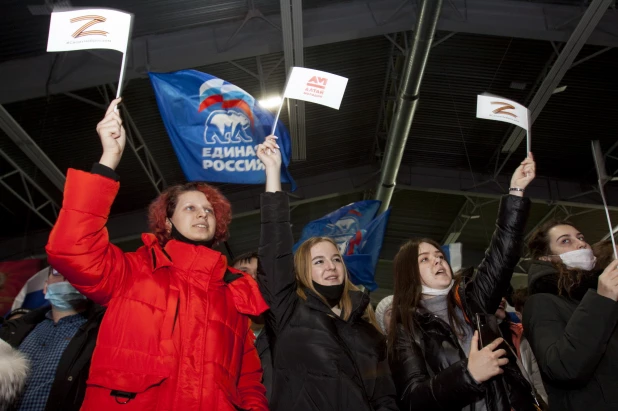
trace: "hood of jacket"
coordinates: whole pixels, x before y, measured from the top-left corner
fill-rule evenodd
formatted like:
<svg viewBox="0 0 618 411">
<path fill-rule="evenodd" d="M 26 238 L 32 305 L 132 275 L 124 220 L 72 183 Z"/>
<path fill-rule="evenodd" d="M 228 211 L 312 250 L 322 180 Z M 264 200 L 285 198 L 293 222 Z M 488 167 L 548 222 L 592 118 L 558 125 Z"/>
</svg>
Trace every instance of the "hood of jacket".
<svg viewBox="0 0 618 411">
<path fill-rule="evenodd" d="M 558 286 L 559 274 L 555 266 L 550 262 L 537 260 L 531 263 L 528 273 L 528 285 L 529 295 L 543 293 L 547 293 L 555 295 L 560 295 L 560 291 Z M 573 287 L 567 295 L 576 300 L 581 300 L 588 290 L 597 288 L 598 278 L 601 272 L 593 272 L 585 273 L 580 283 Z"/>
</svg>

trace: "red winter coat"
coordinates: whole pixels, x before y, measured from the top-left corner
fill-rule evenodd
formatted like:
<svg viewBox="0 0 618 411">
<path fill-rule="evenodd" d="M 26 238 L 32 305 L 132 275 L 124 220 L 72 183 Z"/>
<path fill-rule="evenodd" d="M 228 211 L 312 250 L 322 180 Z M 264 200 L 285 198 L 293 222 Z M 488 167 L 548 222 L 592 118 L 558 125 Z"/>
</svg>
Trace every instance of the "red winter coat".
<svg viewBox="0 0 618 411">
<path fill-rule="evenodd" d="M 268 410 L 265 391 L 261 383 L 262 373 L 247 315 L 258 315 L 267 309 L 254 280 L 247 275 L 228 267 L 226 258 L 214 250 L 173 240 L 161 247 L 153 234 L 143 234 L 144 246 L 132 253 L 125 253 L 110 243 L 105 226 L 110 209 L 120 184 L 106 177 L 70 169 L 66 181 L 63 206 L 46 248 L 50 264 L 60 272 L 82 293 L 97 303 L 109 307 L 101 325 L 92 361 L 86 394 L 82 409 L 90 411 L 137 410 L 159 411 L 178 410 L 188 411 L 207 410 Z"/>
</svg>

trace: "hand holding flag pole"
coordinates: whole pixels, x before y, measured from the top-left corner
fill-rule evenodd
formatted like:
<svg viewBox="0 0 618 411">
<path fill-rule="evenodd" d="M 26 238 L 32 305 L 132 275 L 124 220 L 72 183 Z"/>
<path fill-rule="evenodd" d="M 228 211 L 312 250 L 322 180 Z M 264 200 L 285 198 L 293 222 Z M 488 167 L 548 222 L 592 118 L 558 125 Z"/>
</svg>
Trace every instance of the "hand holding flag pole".
<svg viewBox="0 0 618 411">
<path fill-rule="evenodd" d="M 593 156 L 598 178 L 599 192 L 601 196 L 609 228 L 609 236 L 612 242 L 614 253 L 614 259 L 618 259 L 618 252 L 616 249 L 616 244 L 614 236 L 613 228 L 604 191 L 604 186 L 610 179 L 606 172 L 605 164 L 600 145 L 598 140 L 591 141 Z"/>
</svg>

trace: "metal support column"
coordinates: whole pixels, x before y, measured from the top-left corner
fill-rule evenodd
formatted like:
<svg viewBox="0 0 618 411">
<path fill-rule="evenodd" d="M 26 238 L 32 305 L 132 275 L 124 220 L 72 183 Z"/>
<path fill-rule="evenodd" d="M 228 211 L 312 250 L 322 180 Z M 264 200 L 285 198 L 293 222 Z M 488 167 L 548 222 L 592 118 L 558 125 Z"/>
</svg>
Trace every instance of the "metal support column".
<svg viewBox="0 0 618 411">
<path fill-rule="evenodd" d="M 0 105 L 0 127 L 8 136 L 28 157 L 43 173 L 61 192 L 64 188 L 65 176 L 36 143 L 17 122 L 6 110 L 3 106 Z"/>
<path fill-rule="evenodd" d="M 397 106 L 388 137 L 385 155 L 382 165 L 382 172 L 375 199 L 382 201 L 380 213 L 384 212 L 389 206 L 395 187 L 397 176 L 418 102 L 420 87 L 424 71 L 428 58 L 440 13 L 443 0 L 423 0 L 420 5 L 412 46 L 401 79 L 401 87 L 397 101 Z"/>
<path fill-rule="evenodd" d="M 20 200 L 25 205 L 40 218 L 51 227 L 53 227 L 54 222 L 57 217 L 60 208 L 56 202 L 22 169 L 10 158 L 10 156 L 0 149 L 0 156 L 14 169 L 0 176 L 0 184 Z M 10 184 L 6 180 L 14 176 L 18 176 L 21 184 L 21 190 L 25 195 L 19 192 L 16 183 Z M 32 195 L 33 190 L 37 192 L 46 200 L 39 204 L 35 201 Z"/>
</svg>

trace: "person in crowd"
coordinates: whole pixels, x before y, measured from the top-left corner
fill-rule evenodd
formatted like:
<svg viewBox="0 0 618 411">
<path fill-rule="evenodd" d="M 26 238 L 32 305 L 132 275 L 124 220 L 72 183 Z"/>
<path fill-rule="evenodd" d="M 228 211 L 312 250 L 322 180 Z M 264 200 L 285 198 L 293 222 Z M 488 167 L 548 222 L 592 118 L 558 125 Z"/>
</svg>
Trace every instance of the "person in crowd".
<svg viewBox="0 0 618 411">
<path fill-rule="evenodd" d="M 48 277 L 43 289 L 46 300 L 50 302 L 50 306 L 44 306 L 16 319 L 7 322 L 0 330 L 0 338 L 16 348 L 29 359 L 31 369 L 26 383 L 26 387 L 15 408 L 21 411 L 33 411 L 54 410 L 79 411 L 83 401 L 93 352 L 101 323 L 105 310 L 87 299 L 72 286 L 61 273 L 49 266 Z"/>
<path fill-rule="evenodd" d="M 302 243 L 294 255 L 288 196 L 280 188 L 281 153 L 274 137 L 269 137 L 258 148 L 257 153 L 266 170 L 266 191 L 261 198 L 261 228 L 259 254 L 258 284 L 271 309 L 265 315 L 266 330 L 272 340 L 273 372 L 273 391 L 270 404 L 272 411 L 349 411 L 376 411 L 397 410 L 394 387 L 387 364 L 385 340 L 376 322 L 368 294 L 361 292 L 351 283 L 342 258 L 334 241 L 326 237 L 313 237 Z"/>
<path fill-rule="evenodd" d="M 167 187 L 149 207 L 148 216 L 152 233 L 142 235 L 144 245 L 135 252 L 125 253 L 111 243 L 105 227 L 112 204 L 119 188 L 119 177 L 115 172 L 125 147 L 126 136 L 120 115 L 114 109 L 121 102 L 118 98 L 112 102 L 97 129 L 104 153 L 90 173 L 71 169 L 67 173 L 63 205 L 46 247 L 49 261 L 82 293 L 97 303 L 108 307 L 98 337 L 83 405 L 85 410 L 254 410 L 267 410 L 260 364 L 247 316 L 257 316 L 267 309 L 256 283 L 250 276 L 228 266 L 226 258 L 212 247 L 226 238 L 231 215 L 230 203 L 218 190 L 200 181 Z"/>
<path fill-rule="evenodd" d="M 391 317 L 392 309 L 392 305 L 393 295 L 389 295 L 381 300 L 377 305 L 375 315 L 376 315 L 376 319 L 383 333 L 386 335 L 388 334 Z"/>
<path fill-rule="evenodd" d="M 238 256 L 232 260 L 231 266 L 237 269 L 250 275 L 253 279 L 257 281 L 258 257 L 257 252 L 249 252 Z"/>
<path fill-rule="evenodd" d="M 14 348 L 8 343 L 0 338 L 0 411 L 8 410 L 20 396 L 24 388 L 29 371 L 29 364 L 26 356 Z"/>
<path fill-rule="evenodd" d="M 547 404 L 548 399 L 537 362 L 529 343 L 523 334 L 523 326 L 519 316 L 512 312 L 507 312 L 507 299 L 503 298 L 495 314 L 499 324 L 499 328 L 503 337 L 510 348 L 517 357 L 519 363 L 523 368 L 524 374 L 535 390 L 538 401 Z"/>
<path fill-rule="evenodd" d="M 251 323 L 250 327 L 256 338 L 255 344 L 261 363 L 263 372 L 262 383 L 266 390 L 266 398 L 270 403 L 270 396 L 272 392 L 272 358 L 270 349 L 270 345 L 267 334 L 264 329 L 264 315 L 251 318 Z M 246 273 L 250 274 L 253 279 L 257 281 L 258 259 L 258 252 L 249 252 L 238 256 L 232 262 L 231 266 Z"/>
<path fill-rule="evenodd" d="M 521 322 L 523 318 L 523 312 L 525 304 L 529 295 L 527 286 L 522 288 L 514 290 L 511 296 L 512 302 L 513 307 L 515 308 L 515 313 Z"/>
<path fill-rule="evenodd" d="M 578 411 L 583 410 L 606 411 L 618 409 L 618 288 L 618 260 L 612 261 L 600 271 L 595 269 L 596 259 L 591 248 L 578 228 L 568 221 L 551 220 L 537 229 L 529 239 L 528 246 L 533 262 L 529 270 L 528 287 L 530 296 L 526 302 L 523 315 L 524 332 L 537 359 L 548 394 L 551 411 Z"/>
<path fill-rule="evenodd" d="M 479 336 L 475 324 L 476 314 L 494 313 L 507 291 L 515 267 L 520 257 L 525 226 L 531 202 L 523 197 L 524 191 L 535 175 L 535 164 L 531 153 L 519 166 L 513 174 L 509 194 L 502 198 L 495 230 L 489 247 L 473 278 L 471 269 L 454 275 L 438 243 L 430 239 L 411 239 L 400 248 L 394 260 L 394 288 L 393 309 L 389 334 L 389 362 L 397 390 L 400 408 L 406 410 L 452 410 L 531 411 L 537 409 L 530 385 L 521 372 L 500 338 L 482 342 L 485 347 L 479 347 Z"/>
</svg>

